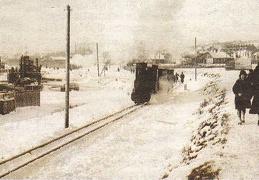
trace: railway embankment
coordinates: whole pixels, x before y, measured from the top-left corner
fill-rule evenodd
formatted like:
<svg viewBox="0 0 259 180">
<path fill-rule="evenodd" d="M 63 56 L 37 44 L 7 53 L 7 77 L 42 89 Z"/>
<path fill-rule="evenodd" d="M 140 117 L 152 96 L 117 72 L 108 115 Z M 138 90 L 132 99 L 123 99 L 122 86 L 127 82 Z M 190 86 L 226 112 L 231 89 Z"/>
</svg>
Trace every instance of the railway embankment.
<svg viewBox="0 0 259 180">
<path fill-rule="evenodd" d="M 203 94 L 205 98 L 201 102 L 199 106 L 193 115 L 196 116 L 195 123 L 191 122 L 188 123 L 193 124 L 195 130 L 193 131 L 189 141 L 182 149 L 182 160 L 180 165 L 175 166 L 170 169 L 171 172 L 166 173 L 162 179 L 169 178 L 171 173 L 172 178 L 175 171 L 184 171 L 185 175 L 190 179 L 201 178 L 217 178 L 221 170 L 221 168 L 210 155 L 218 153 L 218 156 L 221 156 L 219 151 L 224 148 L 227 142 L 227 137 L 230 129 L 229 122 L 230 118 L 230 114 L 226 111 L 224 107 L 228 103 L 226 100 L 226 89 L 219 86 L 218 81 L 221 75 L 217 74 L 206 73 L 203 75 L 211 78 L 211 81 L 204 86 L 202 94 Z"/>
</svg>

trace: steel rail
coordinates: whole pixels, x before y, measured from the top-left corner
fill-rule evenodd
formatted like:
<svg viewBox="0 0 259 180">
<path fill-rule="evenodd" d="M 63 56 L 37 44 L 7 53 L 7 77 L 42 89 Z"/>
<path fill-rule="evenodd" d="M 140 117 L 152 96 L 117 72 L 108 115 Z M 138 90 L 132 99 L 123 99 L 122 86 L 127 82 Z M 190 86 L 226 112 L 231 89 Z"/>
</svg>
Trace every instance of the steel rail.
<svg viewBox="0 0 259 180">
<path fill-rule="evenodd" d="M 130 106 L 126 108 L 114 113 L 102 118 L 90 123 L 78 128 L 71 131 L 60 136 L 56 137 L 56 138 L 39 145 L 25 151 L 9 158 L 5 160 L 0 162 L 0 165 L 12 160 L 21 156 L 37 149 L 45 146 L 49 144 L 62 138 L 79 131 L 82 129 L 87 127 L 104 120 L 110 117 L 120 113 L 135 106 L 136 105 L 131 105 L 133 106 Z"/>
<path fill-rule="evenodd" d="M 15 159 L 33 151 L 37 150 L 47 145 L 52 143 L 65 137 L 81 130 L 88 127 L 112 117 L 113 116 L 115 116 L 123 112 L 124 111 L 130 110 L 130 111 L 124 114 L 120 115 L 120 116 L 105 123 L 91 130 L 86 132 L 81 135 L 74 138 L 58 146 L 53 148 L 46 152 L 16 167 L 0 175 L 0 178 L 4 177 L 9 174 L 33 162 L 57 150 L 64 146 L 69 144 L 81 138 L 98 130 L 102 128 L 111 123 L 116 121 L 133 112 L 147 104 L 143 104 L 141 105 L 133 105 L 119 111 L 97 120 L 67 133 L 52 140 L 42 144 L 30 149 L 25 151 L 10 158 L 1 162 L 0 165 L 2 165 L 11 161 L 15 160 Z M 131 110 L 130 109 L 134 107 L 136 107 L 135 109 Z"/>
</svg>

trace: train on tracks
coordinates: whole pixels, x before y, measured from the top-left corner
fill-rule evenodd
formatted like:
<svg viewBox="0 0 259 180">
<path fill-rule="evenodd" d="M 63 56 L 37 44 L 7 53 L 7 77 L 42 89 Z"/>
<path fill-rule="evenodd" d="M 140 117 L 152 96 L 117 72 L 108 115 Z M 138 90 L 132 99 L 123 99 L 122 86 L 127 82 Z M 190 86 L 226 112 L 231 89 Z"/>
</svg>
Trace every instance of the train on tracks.
<svg viewBox="0 0 259 180">
<path fill-rule="evenodd" d="M 150 101 L 151 97 L 152 94 L 157 92 L 161 90 L 162 89 L 161 85 L 161 81 L 168 81 L 171 83 L 175 82 L 174 81 L 174 71 L 173 67 L 162 67 L 158 65 L 145 63 L 136 63 L 136 68 L 135 75 L 134 86 L 133 90 L 131 94 L 131 100 L 136 104 L 142 104 Z"/>
</svg>

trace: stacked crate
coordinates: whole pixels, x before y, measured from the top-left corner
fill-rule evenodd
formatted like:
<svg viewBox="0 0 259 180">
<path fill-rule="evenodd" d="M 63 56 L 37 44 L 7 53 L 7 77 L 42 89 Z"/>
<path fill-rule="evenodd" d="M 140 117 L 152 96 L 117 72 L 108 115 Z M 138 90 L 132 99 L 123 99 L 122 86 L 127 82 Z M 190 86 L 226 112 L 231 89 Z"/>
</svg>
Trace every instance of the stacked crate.
<svg viewBox="0 0 259 180">
<path fill-rule="evenodd" d="M 15 110 L 15 99 L 13 93 L 5 92 L 4 93 L 0 93 L 0 114 L 8 114 L 10 112 Z"/>
</svg>

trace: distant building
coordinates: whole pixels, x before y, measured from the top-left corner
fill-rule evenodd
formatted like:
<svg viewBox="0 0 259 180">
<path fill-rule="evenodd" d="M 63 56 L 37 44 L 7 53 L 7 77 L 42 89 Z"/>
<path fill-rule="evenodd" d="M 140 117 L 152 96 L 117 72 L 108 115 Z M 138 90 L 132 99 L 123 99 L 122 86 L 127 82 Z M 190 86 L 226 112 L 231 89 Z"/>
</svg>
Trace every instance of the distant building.
<svg viewBox="0 0 259 180">
<path fill-rule="evenodd" d="M 1 55 L 0 58 L 0 69 L 5 69 L 5 64 L 6 63 L 2 62 Z"/>
<path fill-rule="evenodd" d="M 152 60 L 152 64 L 165 64 L 166 62 L 166 58 L 165 60 L 164 54 L 163 56 L 160 52 L 159 54 L 155 55 L 153 59 Z"/>
<path fill-rule="evenodd" d="M 66 68 L 66 57 L 60 56 L 45 56 L 47 57 L 43 57 L 41 60 L 40 64 L 44 67 L 49 68 L 49 67 L 52 68 Z M 71 64 L 70 65 L 72 69 L 77 69 L 78 67 L 78 66 Z"/>
<path fill-rule="evenodd" d="M 172 63 L 171 58 L 168 57 L 162 53 L 159 53 L 155 55 L 154 58 L 151 57 L 152 64 L 175 64 L 175 62 L 173 62 Z"/>
<path fill-rule="evenodd" d="M 255 52 L 252 56 L 252 62 L 253 64 L 257 64 L 259 61 L 259 52 Z"/>
<path fill-rule="evenodd" d="M 226 54 L 228 54 L 232 57 L 237 58 L 251 58 L 252 54 L 257 51 L 257 49 L 254 44 L 238 43 L 227 43 L 229 44 L 225 44 L 223 49 L 221 50 L 228 53 Z"/>
<path fill-rule="evenodd" d="M 67 57 L 57 56 L 58 57 L 50 56 L 46 56 L 48 57 L 43 57 L 41 60 L 40 64 L 44 67 L 61 68 L 65 68 L 66 58 Z"/>
<path fill-rule="evenodd" d="M 220 52 L 216 51 L 212 52 L 206 51 L 202 51 L 198 53 L 197 59 L 197 63 L 200 64 L 224 64 L 229 61 L 233 60 L 234 58 L 229 56 L 229 55 L 224 52 Z"/>
</svg>

